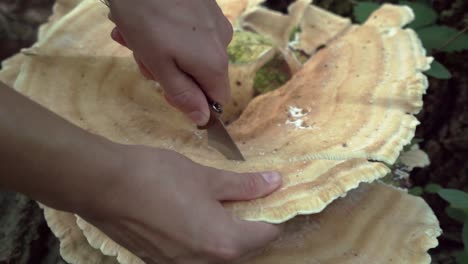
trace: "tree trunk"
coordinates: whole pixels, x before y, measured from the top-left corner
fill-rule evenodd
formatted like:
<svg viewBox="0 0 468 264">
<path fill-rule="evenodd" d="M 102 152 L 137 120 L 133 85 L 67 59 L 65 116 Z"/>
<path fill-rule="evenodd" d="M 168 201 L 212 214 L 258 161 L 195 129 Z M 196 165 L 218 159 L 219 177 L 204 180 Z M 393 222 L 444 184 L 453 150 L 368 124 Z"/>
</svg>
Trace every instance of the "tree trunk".
<svg viewBox="0 0 468 264">
<path fill-rule="evenodd" d="M 31 263 L 46 264 L 66 264 L 60 257 L 59 252 L 59 242 L 50 231 L 44 219 L 42 210 L 39 208 L 36 202 L 20 194 L 5 192 L 0 192 L 0 263 L 5 264 L 27 264 Z"/>
</svg>

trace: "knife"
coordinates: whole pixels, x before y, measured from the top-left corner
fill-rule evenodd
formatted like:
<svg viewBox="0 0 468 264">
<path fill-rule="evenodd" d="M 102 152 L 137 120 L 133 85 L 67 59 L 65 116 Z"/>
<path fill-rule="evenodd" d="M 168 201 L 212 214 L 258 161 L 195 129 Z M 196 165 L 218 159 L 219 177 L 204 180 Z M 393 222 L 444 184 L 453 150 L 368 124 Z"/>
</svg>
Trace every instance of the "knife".
<svg viewBox="0 0 468 264">
<path fill-rule="evenodd" d="M 218 103 L 212 100 L 205 94 L 209 105 L 210 111 L 210 118 L 207 124 L 203 126 L 198 126 L 198 129 L 207 130 L 208 138 L 208 144 L 216 149 L 223 154 L 228 160 L 233 160 L 246 161 L 232 138 L 226 129 L 220 117 L 223 111 L 222 106 Z"/>
</svg>

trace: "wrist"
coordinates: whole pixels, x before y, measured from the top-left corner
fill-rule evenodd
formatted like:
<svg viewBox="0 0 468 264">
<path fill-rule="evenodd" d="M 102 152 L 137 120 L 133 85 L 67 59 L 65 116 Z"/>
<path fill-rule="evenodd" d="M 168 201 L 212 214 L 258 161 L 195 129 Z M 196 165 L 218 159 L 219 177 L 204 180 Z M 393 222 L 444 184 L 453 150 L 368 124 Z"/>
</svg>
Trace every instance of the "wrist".
<svg viewBox="0 0 468 264">
<path fill-rule="evenodd" d="M 67 122 L 62 118 L 4 85 L 0 81 L 0 145 L 0 186 L 8 190 L 20 192 L 51 207 L 61 210 L 76 212 L 83 210 L 99 197 L 99 193 L 112 179 L 113 174 L 119 169 L 121 159 L 119 153 L 122 146 L 90 133 Z"/>
<path fill-rule="evenodd" d="M 103 200 L 107 199 L 106 192 L 117 182 L 122 170 L 123 158 L 123 154 L 126 148 L 125 146 L 121 145 L 99 137 L 91 143 L 89 151 L 79 152 L 83 155 L 77 165 L 78 169 L 74 171 L 70 178 L 74 179 L 63 186 L 64 197 L 68 198 L 63 205 L 66 210 L 77 214 L 84 215 L 88 214 L 97 210 L 101 207 Z"/>
</svg>

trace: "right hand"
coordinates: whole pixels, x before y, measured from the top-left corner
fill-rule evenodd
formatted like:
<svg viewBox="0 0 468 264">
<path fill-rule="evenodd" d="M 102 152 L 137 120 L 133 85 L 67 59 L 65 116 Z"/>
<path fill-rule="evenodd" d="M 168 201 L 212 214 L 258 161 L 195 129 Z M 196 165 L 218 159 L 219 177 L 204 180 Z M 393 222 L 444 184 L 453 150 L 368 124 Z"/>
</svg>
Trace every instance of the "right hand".
<svg viewBox="0 0 468 264">
<path fill-rule="evenodd" d="M 208 104 L 205 94 L 213 100 L 223 105 L 229 102 L 230 94 L 228 67 L 229 63 L 227 49 L 233 35 L 232 27 L 215 0 L 192 0 L 188 1 L 164 0 L 115 0 L 109 2 L 111 20 L 115 23 L 118 29 L 114 29 L 112 35 L 115 40 L 131 49 L 144 75 L 148 78 L 158 81 L 164 90 L 167 101 L 172 105 L 184 113 L 196 124 L 202 126 L 208 122 L 210 115 Z"/>
<path fill-rule="evenodd" d="M 141 146 L 124 146 L 123 167 L 112 182 L 99 197 L 92 207 L 81 213 L 82 217 L 97 227 L 118 243 L 149 263 L 165 264 L 170 263 L 192 264 L 211 263 L 226 263 L 237 259 L 261 248 L 278 236 L 279 231 L 277 226 L 259 222 L 250 222 L 239 219 L 231 214 L 222 206 L 221 201 L 248 200 L 265 196 L 278 188 L 281 184 L 281 177 L 276 173 L 247 173 L 241 174 L 219 170 L 199 165 L 175 152 Z"/>
</svg>

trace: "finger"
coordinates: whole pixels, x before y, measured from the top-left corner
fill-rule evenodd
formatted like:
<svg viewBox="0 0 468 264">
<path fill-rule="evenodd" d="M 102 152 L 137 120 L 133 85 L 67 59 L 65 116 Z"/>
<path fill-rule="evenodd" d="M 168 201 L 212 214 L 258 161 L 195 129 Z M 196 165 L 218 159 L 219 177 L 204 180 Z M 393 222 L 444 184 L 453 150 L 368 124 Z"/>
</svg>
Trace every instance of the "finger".
<svg viewBox="0 0 468 264">
<path fill-rule="evenodd" d="M 214 190 L 215 198 L 222 201 L 237 200 L 249 200 L 266 196 L 281 186 L 282 180 L 281 176 L 278 172 L 245 173 L 241 174 L 230 172 L 222 172 L 218 177 L 214 185 Z"/>
<path fill-rule="evenodd" d="M 265 248 L 267 245 L 278 238 L 281 230 L 279 226 L 260 222 L 251 222 L 239 219 L 231 216 L 232 221 L 231 228 L 235 234 L 235 238 L 240 248 L 241 253 L 239 257 L 244 256 L 248 254 L 254 254 L 255 252 Z"/>
<path fill-rule="evenodd" d="M 133 53 L 134 58 L 138 65 L 140 72 L 146 79 L 151 80 L 156 80 L 156 79 L 147 68 L 143 63 L 141 60 L 136 57 L 135 53 Z"/>
<path fill-rule="evenodd" d="M 233 36 L 233 28 L 230 22 L 226 19 L 226 24 L 227 22 L 226 29 L 226 30 L 222 32 L 222 37 L 223 35 L 222 41 L 223 39 L 223 44 L 224 44 L 226 48 L 226 50 L 232 40 Z"/>
<path fill-rule="evenodd" d="M 174 263 L 194 264 L 214 264 L 221 263 L 218 261 L 220 260 L 213 257 L 208 257 L 202 254 L 196 255 L 190 254 L 192 255 L 186 256 L 181 256 L 174 260 Z"/>
<path fill-rule="evenodd" d="M 157 72 L 158 74 L 158 79 L 165 92 L 165 96 L 169 103 L 184 113 L 196 124 L 202 126 L 208 122 L 210 114 L 207 101 L 205 96 L 193 79 L 179 69 L 175 63 L 169 60 L 159 63 L 164 67 L 153 66 L 150 73 Z"/>
<path fill-rule="evenodd" d="M 115 20 L 114 20 L 111 12 L 109 12 L 108 15 L 108 19 L 115 24 Z"/>
<path fill-rule="evenodd" d="M 137 59 L 136 61 L 138 65 L 139 69 L 141 73 L 146 79 L 151 80 L 156 80 L 149 71 L 140 60 Z"/>
<path fill-rule="evenodd" d="M 170 261 L 162 260 L 162 259 L 158 257 L 154 258 L 153 256 L 153 258 L 147 257 L 143 257 L 141 258 L 145 264 L 168 264 L 172 263 Z"/>
<path fill-rule="evenodd" d="M 219 208 L 212 215 L 216 221 L 212 223 L 209 230 L 207 230 L 209 241 L 205 241 L 209 254 L 204 256 L 213 256 L 221 260 L 228 261 L 233 261 L 265 247 L 269 243 L 274 240 L 279 236 L 280 230 L 278 226 L 259 222 L 250 222 L 239 219 L 233 216 L 220 204 L 218 204 Z"/>
<path fill-rule="evenodd" d="M 142 257 L 143 262 L 146 264 L 160 264 L 148 257 Z"/>
<path fill-rule="evenodd" d="M 220 31 L 219 33 L 221 37 L 222 42 L 223 46 L 227 48 L 229 44 L 232 40 L 233 36 L 233 29 L 232 25 L 226 17 L 223 17 L 221 23 L 221 25 L 224 25 L 224 27 L 222 26 L 220 27 Z"/>
<path fill-rule="evenodd" d="M 213 2 L 209 2 L 213 5 L 213 10 L 216 10 L 218 19 L 218 23 L 219 27 L 217 27 L 218 29 L 218 33 L 221 37 L 222 42 L 224 47 L 227 47 L 231 40 L 232 40 L 233 30 L 232 24 L 230 23 L 228 19 L 224 14 L 221 8 L 217 2 L 215 1 L 211 1 Z"/>
<path fill-rule="evenodd" d="M 123 46 L 128 47 L 126 42 L 122 36 L 117 28 L 118 27 L 114 27 L 112 31 L 111 32 L 111 38 L 118 43 Z"/>
<path fill-rule="evenodd" d="M 230 93 L 228 69 L 229 64 L 227 52 L 225 48 L 223 48 L 219 40 L 215 40 L 212 47 L 205 47 L 205 51 L 200 51 L 195 53 L 181 54 L 181 57 L 176 57 L 176 63 L 182 71 L 190 74 L 211 99 L 224 105 L 228 103 L 230 97 Z"/>
</svg>

